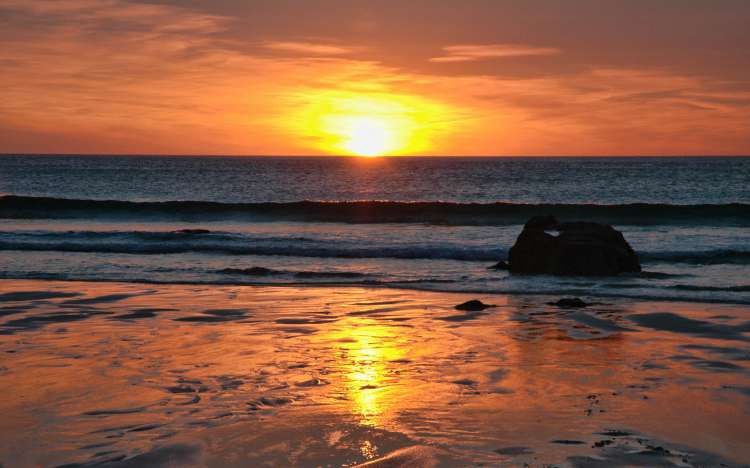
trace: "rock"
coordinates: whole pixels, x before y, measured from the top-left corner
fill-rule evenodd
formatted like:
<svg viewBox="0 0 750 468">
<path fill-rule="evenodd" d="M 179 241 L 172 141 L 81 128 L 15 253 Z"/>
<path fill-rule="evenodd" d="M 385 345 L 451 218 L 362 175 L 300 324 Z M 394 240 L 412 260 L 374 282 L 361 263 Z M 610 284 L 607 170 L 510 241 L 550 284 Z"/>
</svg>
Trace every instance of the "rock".
<svg viewBox="0 0 750 468">
<path fill-rule="evenodd" d="M 576 222 L 560 223 L 552 216 L 532 217 L 526 224 L 509 253 L 509 268 L 512 273 L 533 274 L 545 274 L 567 276 L 608 276 L 628 272 L 641 272 L 641 267 L 637 256 L 622 234 L 609 225 L 590 222 Z M 559 235 L 554 235 L 546 231 L 557 231 Z"/>
<path fill-rule="evenodd" d="M 559 224 L 557 219 L 554 216 L 548 215 L 546 216 L 535 216 L 531 218 L 527 222 L 524 226 L 524 229 L 540 229 L 544 230 L 549 229 L 553 229 Z"/>
<path fill-rule="evenodd" d="M 465 311 L 481 311 L 487 308 L 496 307 L 493 305 L 485 304 L 478 300 L 471 300 L 464 303 L 455 306 L 455 309 Z"/>
<path fill-rule="evenodd" d="M 179 234 L 185 234 L 189 235 L 200 234 L 207 234 L 211 233 L 211 231 L 206 229 L 182 229 L 180 230 L 174 231 Z"/>
<path fill-rule="evenodd" d="M 555 305 L 559 307 L 572 308 L 577 308 L 586 307 L 591 304 L 589 304 L 580 299 L 581 298 L 563 298 L 555 302 L 551 302 L 547 304 L 551 305 Z"/>
<path fill-rule="evenodd" d="M 488 268 L 488 269 L 493 270 L 509 270 L 509 264 L 505 261 L 501 261 L 496 264 L 489 267 Z"/>
<path fill-rule="evenodd" d="M 267 276 L 275 274 L 280 272 L 268 268 L 262 267 L 252 267 L 248 268 L 226 268 L 218 271 L 221 273 L 228 274 L 238 274 L 252 276 Z"/>
<path fill-rule="evenodd" d="M 466 379 L 461 379 L 453 381 L 452 383 L 463 386 L 475 386 L 478 382 L 471 379 L 465 378 Z"/>
</svg>

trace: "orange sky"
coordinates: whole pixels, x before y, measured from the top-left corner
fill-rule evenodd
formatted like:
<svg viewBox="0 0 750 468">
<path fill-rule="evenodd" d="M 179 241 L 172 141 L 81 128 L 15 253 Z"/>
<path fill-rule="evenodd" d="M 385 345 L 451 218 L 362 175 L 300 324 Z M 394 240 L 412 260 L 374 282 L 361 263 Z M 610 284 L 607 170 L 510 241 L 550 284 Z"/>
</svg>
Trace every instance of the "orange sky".
<svg viewBox="0 0 750 468">
<path fill-rule="evenodd" d="M 248 154 L 291 155 L 347 154 L 522 155 L 655 155 L 750 154 L 750 4 L 744 0 L 411 0 L 295 0 L 135 1 L 125 0 L 0 0 L 0 152 L 49 153 Z"/>
</svg>

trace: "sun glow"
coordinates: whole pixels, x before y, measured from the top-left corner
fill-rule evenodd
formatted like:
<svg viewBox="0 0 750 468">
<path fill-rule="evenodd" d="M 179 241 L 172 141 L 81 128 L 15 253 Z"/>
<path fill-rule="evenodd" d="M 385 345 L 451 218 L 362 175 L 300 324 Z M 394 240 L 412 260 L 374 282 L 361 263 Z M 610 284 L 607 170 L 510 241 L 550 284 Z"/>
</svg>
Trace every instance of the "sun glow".
<svg viewBox="0 0 750 468">
<path fill-rule="evenodd" d="M 343 144 L 344 148 L 354 154 L 362 156 L 376 156 L 381 155 L 391 150 L 394 144 L 393 131 L 388 128 L 387 122 L 373 117 L 351 117 L 345 124 L 342 133 L 346 138 Z"/>
<path fill-rule="evenodd" d="M 446 123 L 455 118 L 456 110 L 442 103 L 413 95 L 389 93 L 360 93 L 352 91 L 328 90 L 304 93 L 300 98 L 307 103 L 286 121 L 293 122 L 292 131 L 308 140 L 325 153 L 373 157 L 391 155 L 414 154 L 434 148 L 436 139 L 452 130 Z"/>
</svg>

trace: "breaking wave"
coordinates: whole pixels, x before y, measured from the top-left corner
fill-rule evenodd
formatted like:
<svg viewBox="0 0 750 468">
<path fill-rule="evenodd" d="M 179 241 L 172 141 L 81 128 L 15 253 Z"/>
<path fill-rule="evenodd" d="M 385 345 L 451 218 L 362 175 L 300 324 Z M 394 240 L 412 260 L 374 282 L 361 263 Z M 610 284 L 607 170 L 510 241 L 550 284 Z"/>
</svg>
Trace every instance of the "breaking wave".
<svg viewBox="0 0 750 468">
<path fill-rule="evenodd" d="M 284 221 L 362 223 L 420 223 L 442 225 L 500 225 L 523 224 L 531 215 L 550 214 L 563 218 L 598 221 L 614 224 L 641 225 L 727 225 L 750 226 L 750 203 L 684 205 L 635 203 L 614 205 L 594 204 L 549 204 L 489 203 L 363 201 L 310 201 L 254 203 L 226 203 L 199 201 L 138 202 L 134 201 L 70 199 L 5 195 L 0 198 L 0 218 L 13 219 L 61 219 L 116 218 L 202 220 L 243 219 L 257 221 Z"/>
<path fill-rule="evenodd" d="M 449 260 L 491 262 L 507 258 L 508 246 L 495 246 L 464 244 L 459 241 L 427 241 L 417 238 L 401 240 L 397 243 L 373 241 L 365 244 L 356 239 L 325 239 L 301 236 L 272 236 L 225 232 L 202 229 L 185 229 L 174 231 L 44 231 L 0 232 L 0 251 L 53 251 L 152 255 L 161 254 L 200 253 L 241 256 L 248 255 L 354 259 L 363 258 Z M 670 263 L 700 265 L 715 265 L 726 264 L 743 265 L 750 264 L 750 250 L 724 249 L 699 251 L 640 251 L 639 255 L 643 263 Z"/>
</svg>

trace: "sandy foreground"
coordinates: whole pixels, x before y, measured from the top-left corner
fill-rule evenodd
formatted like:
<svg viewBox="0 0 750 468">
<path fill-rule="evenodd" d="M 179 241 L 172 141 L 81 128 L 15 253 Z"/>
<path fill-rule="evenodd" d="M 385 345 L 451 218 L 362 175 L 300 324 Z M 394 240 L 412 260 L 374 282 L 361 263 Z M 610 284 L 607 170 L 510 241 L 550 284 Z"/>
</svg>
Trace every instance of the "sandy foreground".
<svg viewBox="0 0 750 468">
<path fill-rule="evenodd" d="M 368 462 L 375 466 L 539 466 L 545 464 L 584 466 L 744 466 L 750 463 L 750 310 L 745 306 L 609 300 L 583 309 L 564 309 L 546 303 L 558 297 L 455 294 L 344 287 L 282 287 L 163 285 L 3 280 L 0 285 L 0 462 L 5 467 L 111 464 L 107 466 L 351 466 Z M 498 306 L 479 314 L 456 311 L 454 305 L 475 298 Z"/>
</svg>

